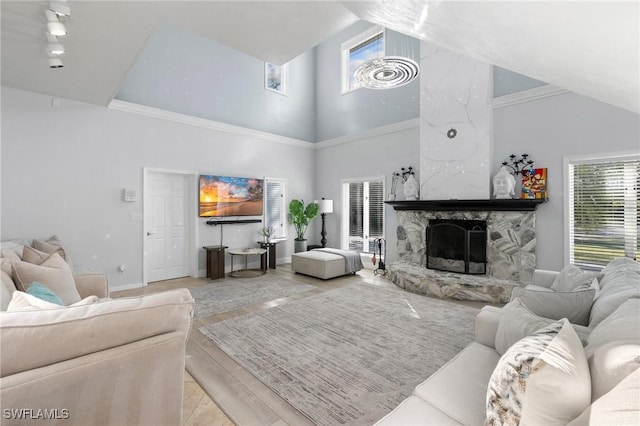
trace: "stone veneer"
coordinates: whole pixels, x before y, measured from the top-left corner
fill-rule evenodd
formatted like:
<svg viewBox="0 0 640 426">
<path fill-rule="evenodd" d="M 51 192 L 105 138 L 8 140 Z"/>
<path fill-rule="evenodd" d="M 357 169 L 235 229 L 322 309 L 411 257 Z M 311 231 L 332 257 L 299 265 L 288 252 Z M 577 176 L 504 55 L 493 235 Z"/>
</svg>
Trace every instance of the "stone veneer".
<svg viewBox="0 0 640 426">
<path fill-rule="evenodd" d="M 397 233 L 399 261 L 393 262 L 389 265 L 390 277 L 395 284 L 410 291 L 437 297 L 500 303 L 509 302 L 512 287 L 526 285 L 532 281 L 536 262 L 535 251 L 536 242 L 535 231 L 535 211 L 452 211 L 448 212 L 400 210 L 396 212 L 398 222 Z M 485 220 L 487 224 L 487 272 L 486 276 L 459 274 L 426 269 L 426 227 L 430 219 L 448 219 Z"/>
</svg>

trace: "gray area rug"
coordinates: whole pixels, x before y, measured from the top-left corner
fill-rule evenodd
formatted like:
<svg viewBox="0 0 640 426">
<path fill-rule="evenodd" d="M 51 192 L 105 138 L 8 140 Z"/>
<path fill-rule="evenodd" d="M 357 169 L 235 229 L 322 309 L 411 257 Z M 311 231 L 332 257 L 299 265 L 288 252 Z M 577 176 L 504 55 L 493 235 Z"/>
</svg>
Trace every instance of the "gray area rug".
<svg viewBox="0 0 640 426">
<path fill-rule="evenodd" d="M 194 318 L 198 319 L 233 310 L 250 305 L 274 300 L 310 290 L 316 289 L 316 287 L 268 274 L 257 278 L 236 278 L 219 282 L 214 282 L 201 286 L 188 288 L 196 302 Z"/>
<path fill-rule="evenodd" d="M 395 408 L 419 384 L 473 340 L 476 309 L 397 290 L 377 287 L 366 284 L 356 284 L 204 327 L 198 329 L 235 360 L 316 424 L 321 425 L 370 425 Z"/>
</svg>

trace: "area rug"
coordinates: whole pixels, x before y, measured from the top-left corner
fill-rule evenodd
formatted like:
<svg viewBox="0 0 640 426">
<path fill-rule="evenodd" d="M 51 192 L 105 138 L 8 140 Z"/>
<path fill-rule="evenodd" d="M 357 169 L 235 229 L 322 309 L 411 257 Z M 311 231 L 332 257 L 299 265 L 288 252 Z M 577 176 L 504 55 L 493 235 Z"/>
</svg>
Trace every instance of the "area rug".
<svg viewBox="0 0 640 426">
<path fill-rule="evenodd" d="M 194 318 L 198 319 L 233 310 L 250 305 L 274 300 L 310 290 L 316 289 L 316 287 L 273 275 L 268 274 L 257 278 L 236 278 L 195 287 L 189 289 L 196 303 Z"/>
<path fill-rule="evenodd" d="M 370 425 L 385 415 L 411 394 L 415 386 L 427 378 L 473 340 L 475 316 L 479 309 L 408 293 L 399 289 L 388 289 L 366 284 L 353 284 L 346 287 L 311 296 L 282 305 L 199 328 L 201 332 L 241 365 L 317 425 Z"/>
</svg>

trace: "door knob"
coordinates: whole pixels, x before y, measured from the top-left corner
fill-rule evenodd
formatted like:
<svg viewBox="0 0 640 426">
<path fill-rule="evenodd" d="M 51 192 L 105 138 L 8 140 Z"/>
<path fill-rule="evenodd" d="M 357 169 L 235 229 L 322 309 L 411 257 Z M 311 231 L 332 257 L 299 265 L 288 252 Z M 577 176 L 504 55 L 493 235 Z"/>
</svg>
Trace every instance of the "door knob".
<svg viewBox="0 0 640 426">
<path fill-rule="evenodd" d="M 148 236 L 158 233 L 155 231 L 148 231 L 147 233 L 147 237 Z"/>
</svg>

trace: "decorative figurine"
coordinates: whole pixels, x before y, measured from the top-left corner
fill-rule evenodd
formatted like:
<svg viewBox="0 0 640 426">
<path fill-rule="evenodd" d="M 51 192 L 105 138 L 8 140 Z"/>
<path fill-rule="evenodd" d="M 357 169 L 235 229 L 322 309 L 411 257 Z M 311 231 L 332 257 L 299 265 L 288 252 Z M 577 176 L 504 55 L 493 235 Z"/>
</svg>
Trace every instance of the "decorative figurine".
<svg viewBox="0 0 640 426">
<path fill-rule="evenodd" d="M 511 199 L 515 192 L 514 190 L 516 183 L 514 176 L 509 172 L 505 166 L 502 166 L 497 174 L 493 177 L 493 183 L 494 189 L 493 194 L 496 199 Z"/>
</svg>

